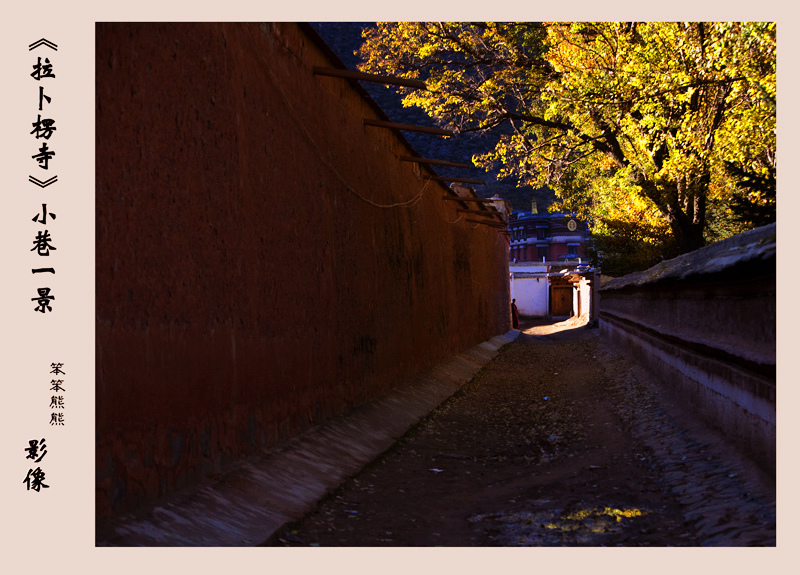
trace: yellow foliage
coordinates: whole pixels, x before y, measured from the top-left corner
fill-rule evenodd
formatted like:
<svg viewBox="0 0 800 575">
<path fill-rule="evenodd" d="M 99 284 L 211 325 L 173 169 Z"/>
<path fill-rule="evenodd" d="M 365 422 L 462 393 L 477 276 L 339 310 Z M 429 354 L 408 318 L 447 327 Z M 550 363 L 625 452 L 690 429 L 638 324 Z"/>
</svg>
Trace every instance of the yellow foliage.
<svg viewBox="0 0 800 575">
<path fill-rule="evenodd" d="M 504 122 L 513 125 L 491 149 L 472 157 L 475 165 L 498 170 L 501 177 L 515 177 L 521 185 L 553 187 L 560 199 L 560 206 L 585 215 L 601 228 L 604 220 L 626 221 L 674 231 L 692 221 L 704 222 L 704 213 L 691 211 L 697 197 L 724 201 L 732 182 L 720 167 L 727 161 L 758 171 L 775 165 L 776 44 L 774 23 L 742 22 L 447 23 L 399 22 L 378 24 L 364 32 L 361 70 L 426 80 L 428 90 L 402 88 L 405 106 L 418 106 L 440 123 L 458 131 L 487 131 Z M 696 228 L 686 228 L 681 235 L 697 234 Z"/>
</svg>

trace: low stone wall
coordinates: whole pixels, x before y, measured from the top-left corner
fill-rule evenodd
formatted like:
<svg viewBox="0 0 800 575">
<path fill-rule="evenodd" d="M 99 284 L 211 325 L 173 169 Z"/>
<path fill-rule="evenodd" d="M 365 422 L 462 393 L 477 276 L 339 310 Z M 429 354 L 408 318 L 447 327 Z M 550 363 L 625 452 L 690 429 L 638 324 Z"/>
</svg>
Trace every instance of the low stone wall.
<svg viewBox="0 0 800 575">
<path fill-rule="evenodd" d="M 776 411 L 776 225 L 771 225 L 744 233 L 658 265 L 646 271 L 615 279 L 600 289 L 601 332 L 607 338 L 627 350 L 711 425 L 724 433 L 734 444 L 771 474 L 775 473 Z"/>
</svg>

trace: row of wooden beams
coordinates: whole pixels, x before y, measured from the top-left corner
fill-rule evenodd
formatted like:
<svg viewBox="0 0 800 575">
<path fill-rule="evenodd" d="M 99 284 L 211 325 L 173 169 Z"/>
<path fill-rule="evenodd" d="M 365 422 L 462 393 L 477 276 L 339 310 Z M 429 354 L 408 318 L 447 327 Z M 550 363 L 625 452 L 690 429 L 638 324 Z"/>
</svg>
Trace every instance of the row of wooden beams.
<svg viewBox="0 0 800 575">
<path fill-rule="evenodd" d="M 485 181 L 475 179 L 463 178 L 448 177 L 436 176 L 426 176 L 426 179 L 430 180 L 446 182 L 471 183 L 471 184 L 486 185 Z"/>
<path fill-rule="evenodd" d="M 366 125 L 389 128 L 406 131 L 410 131 L 447 136 L 455 136 L 455 133 L 449 130 L 431 127 L 418 126 L 407 124 L 398 123 L 386 121 L 369 119 L 365 118 L 362 122 Z"/>
<path fill-rule="evenodd" d="M 421 163 L 425 164 L 440 165 L 452 167 L 465 168 L 469 168 L 473 167 L 467 164 L 466 164 L 447 161 L 441 160 L 430 159 L 412 156 L 399 156 L 399 160 L 403 161 Z"/>
<path fill-rule="evenodd" d="M 507 225 L 498 222 L 486 220 L 482 220 L 476 219 L 468 218 L 464 221 L 474 223 L 487 225 L 491 227 L 501 228 L 505 229 Z"/>
<path fill-rule="evenodd" d="M 314 75 L 323 75 L 363 81 L 411 87 L 422 89 L 428 89 L 424 81 L 372 74 L 336 68 L 314 66 L 312 70 Z M 364 124 L 368 125 L 447 136 L 454 137 L 455 133 L 449 130 L 410 125 L 378 120 L 363 119 Z M 404 161 L 469 169 L 471 165 L 446 161 L 405 156 L 399 158 Z M 486 185 L 484 181 L 476 180 L 430 177 L 431 179 L 442 181 L 454 181 Z"/>
<path fill-rule="evenodd" d="M 426 89 L 426 85 L 423 81 L 386 76 L 353 71 L 338 68 L 322 67 L 314 66 L 312 70 L 314 75 L 320 75 L 331 76 L 363 81 L 395 85 Z"/>
<path fill-rule="evenodd" d="M 499 200 L 496 199 L 466 197 L 452 196 L 445 195 L 441 197 L 443 200 L 456 201 L 470 202 L 487 203 L 491 203 Z"/>
</svg>

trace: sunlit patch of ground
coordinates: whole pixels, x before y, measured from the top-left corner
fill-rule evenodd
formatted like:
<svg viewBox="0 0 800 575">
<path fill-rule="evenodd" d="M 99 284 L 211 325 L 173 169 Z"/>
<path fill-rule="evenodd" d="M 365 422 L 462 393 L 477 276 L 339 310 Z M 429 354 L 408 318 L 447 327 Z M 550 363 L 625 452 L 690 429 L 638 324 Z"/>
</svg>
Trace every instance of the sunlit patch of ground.
<svg viewBox="0 0 800 575">
<path fill-rule="evenodd" d="M 584 326 L 589 322 L 588 314 L 580 316 L 575 316 L 559 321 L 552 318 L 522 318 L 520 328 L 523 334 L 539 336 L 547 335 Z"/>
</svg>

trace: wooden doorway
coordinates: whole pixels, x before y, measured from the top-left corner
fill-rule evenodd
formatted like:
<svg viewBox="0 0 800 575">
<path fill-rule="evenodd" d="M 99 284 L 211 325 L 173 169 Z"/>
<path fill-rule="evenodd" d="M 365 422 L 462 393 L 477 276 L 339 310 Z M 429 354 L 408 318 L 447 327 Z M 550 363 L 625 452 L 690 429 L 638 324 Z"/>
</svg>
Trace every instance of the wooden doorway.
<svg viewBox="0 0 800 575">
<path fill-rule="evenodd" d="M 572 316 L 573 290 L 572 285 L 558 285 L 554 283 L 551 287 L 551 316 Z"/>
</svg>

